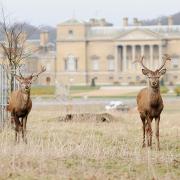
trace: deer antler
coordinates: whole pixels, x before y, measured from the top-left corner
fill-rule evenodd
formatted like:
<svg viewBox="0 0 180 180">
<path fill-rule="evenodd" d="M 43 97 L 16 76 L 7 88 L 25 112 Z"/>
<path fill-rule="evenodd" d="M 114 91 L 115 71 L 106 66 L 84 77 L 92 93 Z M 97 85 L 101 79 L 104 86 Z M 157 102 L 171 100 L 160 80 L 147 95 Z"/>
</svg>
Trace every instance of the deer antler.
<svg viewBox="0 0 180 180">
<path fill-rule="evenodd" d="M 149 71 L 152 71 L 149 69 L 143 64 L 144 56 L 142 56 L 142 57 L 134 61 L 133 63 L 136 63 L 137 62 L 141 64 L 143 68 Z"/>
<path fill-rule="evenodd" d="M 20 66 L 19 64 L 18 71 L 19 69 L 19 74 L 21 78 L 23 77 L 20 70 Z"/>
<path fill-rule="evenodd" d="M 30 75 L 33 77 L 37 76 L 35 77 L 37 77 L 42 73 L 46 71 L 46 67 L 45 66 L 41 66 L 41 70 L 37 73 Z"/>
<path fill-rule="evenodd" d="M 157 70 L 159 71 L 163 68 L 168 60 L 171 60 L 170 56 L 168 54 L 164 54 L 163 58 L 161 59 L 163 59 L 163 63 L 159 69 Z"/>
</svg>

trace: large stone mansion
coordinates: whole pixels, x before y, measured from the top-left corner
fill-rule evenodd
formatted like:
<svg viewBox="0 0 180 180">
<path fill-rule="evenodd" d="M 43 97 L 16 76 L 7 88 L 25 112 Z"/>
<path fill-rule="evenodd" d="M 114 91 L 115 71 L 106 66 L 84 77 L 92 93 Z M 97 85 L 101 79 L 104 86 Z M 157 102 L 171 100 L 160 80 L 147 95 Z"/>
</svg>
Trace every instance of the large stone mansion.
<svg viewBox="0 0 180 180">
<path fill-rule="evenodd" d="M 174 25 L 172 17 L 168 17 L 168 25 L 161 25 L 160 23 L 154 26 L 142 26 L 138 19 L 134 18 L 133 24 L 128 24 L 128 18 L 123 18 L 123 26 L 114 26 L 106 21 L 105 19 L 91 19 L 87 22 L 80 21 L 75 19 L 71 19 L 59 24 L 57 27 L 57 34 L 56 45 L 48 41 L 48 32 L 44 31 L 40 34 L 40 38 L 36 40 L 27 40 L 27 43 L 32 46 L 39 46 L 41 50 L 34 54 L 25 62 L 26 66 L 26 72 L 29 73 L 38 71 L 41 65 L 46 65 L 47 71 L 39 78 L 37 83 L 53 85 L 56 83 L 66 85 L 70 83 L 74 85 L 85 85 L 90 84 L 93 78 L 96 78 L 96 84 L 120 84 L 118 85 L 139 84 L 144 83 L 145 78 L 142 74 L 140 65 L 132 63 L 143 55 L 145 64 L 151 69 L 154 69 L 161 65 L 163 54 L 168 54 L 172 57 L 172 61 L 167 65 L 168 71 L 164 78 L 165 82 L 168 84 L 180 84 L 180 26 Z"/>
<path fill-rule="evenodd" d="M 172 57 L 172 61 L 168 66 L 168 71 L 165 77 L 165 81 L 168 83 L 176 83 L 180 84 L 180 26 L 174 25 L 172 17 L 169 17 L 168 21 L 168 25 L 163 25 L 159 24 L 155 26 L 141 26 L 140 22 L 135 17 L 134 24 L 130 25 L 128 23 L 128 18 L 123 18 L 123 25 L 120 27 L 113 26 L 104 19 L 99 20 L 95 19 L 92 19 L 88 22 L 84 22 L 72 19 L 58 25 L 57 28 L 57 42 L 56 47 L 57 51 L 56 70 L 56 77 L 58 82 L 68 83 L 70 80 L 74 84 L 90 84 L 93 78 L 97 76 L 97 84 L 120 84 L 122 85 L 143 83 L 145 78 L 141 72 L 141 67 L 137 64 L 132 63 L 143 54 L 145 63 L 150 69 L 154 69 L 161 65 L 163 54 L 167 53 Z"/>
</svg>

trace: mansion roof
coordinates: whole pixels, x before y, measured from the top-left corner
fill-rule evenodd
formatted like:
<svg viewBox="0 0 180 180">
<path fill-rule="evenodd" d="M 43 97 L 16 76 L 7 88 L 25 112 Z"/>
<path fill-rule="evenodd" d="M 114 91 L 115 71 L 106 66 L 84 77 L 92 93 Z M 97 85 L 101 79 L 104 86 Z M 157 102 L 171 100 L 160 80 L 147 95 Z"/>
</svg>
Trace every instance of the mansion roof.
<svg viewBox="0 0 180 180">
<path fill-rule="evenodd" d="M 74 26 L 78 25 L 85 26 L 86 28 L 86 32 L 85 39 L 90 40 L 115 40 L 122 39 L 122 37 L 126 36 L 126 39 L 123 40 L 125 40 L 134 39 L 139 40 L 139 38 L 143 40 L 143 38 L 151 40 L 152 39 L 171 39 L 175 38 L 179 39 L 180 37 L 180 25 L 172 25 L 174 24 L 162 25 L 161 24 L 155 25 L 146 26 L 139 24 L 134 24 L 119 26 L 114 26 L 110 23 L 105 20 L 107 19 L 97 19 L 93 18 L 86 22 L 82 21 L 72 18 L 60 24 L 60 25 L 65 26 L 63 25 Z M 65 40 L 70 41 L 80 40 L 81 38 L 74 36 L 70 36 L 72 37 L 60 37 L 61 40 Z"/>
<path fill-rule="evenodd" d="M 69 19 L 62 23 L 60 24 L 63 25 L 73 25 L 86 24 L 84 23 L 86 22 L 82 21 L 72 18 L 73 19 Z"/>
<path fill-rule="evenodd" d="M 124 35 L 125 34 L 130 33 L 134 31 L 144 32 L 148 34 L 154 35 L 160 38 L 180 38 L 180 25 L 171 25 L 173 26 L 161 25 L 162 26 L 156 25 L 158 26 L 132 26 L 122 27 L 112 26 L 96 27 L 92 27 L 88 28 L 88 38 L 99 38 L 112 39 L 117 38 Z"/>
</svg>

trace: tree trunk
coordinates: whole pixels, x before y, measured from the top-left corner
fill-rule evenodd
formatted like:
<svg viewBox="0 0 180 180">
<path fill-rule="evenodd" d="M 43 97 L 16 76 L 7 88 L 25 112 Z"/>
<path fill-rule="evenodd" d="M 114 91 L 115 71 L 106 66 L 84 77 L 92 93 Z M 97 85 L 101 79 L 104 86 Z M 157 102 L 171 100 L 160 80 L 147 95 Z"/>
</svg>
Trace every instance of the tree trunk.
<svg viewBox="0 0 180 180">
<path fill-rule="evenodd" d="M 10 91 L 11 93 L 16 89 L 15 84 L 15 79 L 14 74 L 16 74 L 16 69 L 14 65 L 11 65 L 11 70 L 10 83 Z"/>
</svg>

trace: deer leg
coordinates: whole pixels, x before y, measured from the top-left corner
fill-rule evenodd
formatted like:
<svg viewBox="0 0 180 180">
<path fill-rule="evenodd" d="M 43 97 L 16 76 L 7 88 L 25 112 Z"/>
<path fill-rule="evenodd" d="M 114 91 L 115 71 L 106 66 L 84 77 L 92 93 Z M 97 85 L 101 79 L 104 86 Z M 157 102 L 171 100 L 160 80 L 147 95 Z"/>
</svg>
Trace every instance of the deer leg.
<svg viewBox="0 0 180 180">
<path fill-rule="evenodd" d="M 18 117 L 17 116 L 17 115 L 14 116 L 15 126 L 15 143 L 19 143 L 20 139 L 19 133 L 20 133 L 21 128 L 21 124 Z"/>
<path fill-rule="evenodd" d="M 151 124 L 152 120 L 150 120 L 149 125 L 149 145 L 152 149 L 152 129 Z"/>
<path fill-rule="evenodd" d="M 18 137 L 17 138 L 18 134 L 18 124 L 15 122 L 17 121 L 16 118 L 18 117 L 14 117 L 15 123 L 15 144 L 17 143 L 17 139 Z"/>
<path fill-rule="evenodd" d="M 146 143 L 148 147 L 149 145 L 149 138 L 148 125 L 147 121 L 146 120 L 145 126 L 146 136 L 146 140 L 147 142 Z"/>
<path fill-rule="evenodd" d="M 25 116 L 22 121 L 23 123 L 22 131 L 22 135 L 23 141 L 27 144 L 26 131 L 26 130 L 27 116 Z"/>
<path fill-rule="evenodd" d="M 15 120 L 13 119 L 15 118 L 14 115 L 15 117 L 14 113 L 11 113 L 11 128 L 14 129 Z"/>
<path fill-rule="evenodd" d="M 17 143 L 21 142 L 20 141 L 20 131 L 22 130 L 21 125 L 21 123 L 19 123 L 17 127 Z"/>
<path fill-rule="evenodd" d="M 147 145 L 151 147 L 152 147 L 152 142 L 151 144 L 152 136 L 152 132 L 151 123 L 151 119 L 148 117 L 147 116 L 146 129 L 147 141 Z"/>
<path fill-rule="evenodd" d="M 141 116 L 140 115 L 143 125 L 142 129 L 143 127 L 143 141 L 142 148 L 146 146 L 145 141 L 145 124 L 146 126 L 145 122 L 145 118 Z"/>
<path fill-rule="evenodd" d="M 151 125 L 150 132 L 150 146 L 152 149 L 152 136 L 153 134 L 152 127 Z M 151 122 L 152 125 L 152 122 L 153 118 L 150 118 Z"/>
<path fill-rule="evenodd" d="M 17 135 L 18 133 L 15 127 L 15 145 L 17 142 Z"/>
<path fill-rule="evenodd" d="M 160 146 L 159 137 L 159 127 L 160 117 L 156 117 L 158 118 L 155 118 L 155 124 L 156 138 L 156 146 L 157 150 L 160 150 Z"/>
<path fill-rule="evenodd" d="M 24 142 L 24 116 L 21 120 L 22 133 L 22 138 Z"/>
</svg>

